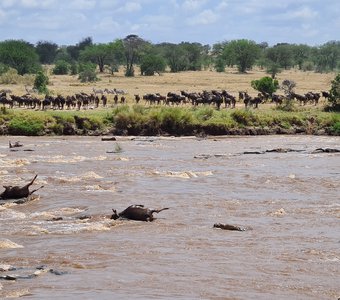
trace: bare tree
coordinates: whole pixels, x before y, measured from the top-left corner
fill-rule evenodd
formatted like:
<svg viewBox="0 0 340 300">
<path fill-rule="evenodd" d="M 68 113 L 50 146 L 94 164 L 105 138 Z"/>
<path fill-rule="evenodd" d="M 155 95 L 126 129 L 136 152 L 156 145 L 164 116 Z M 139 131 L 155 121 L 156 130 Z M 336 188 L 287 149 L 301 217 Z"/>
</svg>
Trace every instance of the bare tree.
<svg viewBox="0 0 340 300">
<path fill-rule="evenodd" d="M 294 92 L 294 88 L 296 87 L 296 83 L 292 80 L 291 80 L 286 79 L 282 82 L 281 87 L 283 90 L 288 99 L 291 99 Z"/>
</svg>

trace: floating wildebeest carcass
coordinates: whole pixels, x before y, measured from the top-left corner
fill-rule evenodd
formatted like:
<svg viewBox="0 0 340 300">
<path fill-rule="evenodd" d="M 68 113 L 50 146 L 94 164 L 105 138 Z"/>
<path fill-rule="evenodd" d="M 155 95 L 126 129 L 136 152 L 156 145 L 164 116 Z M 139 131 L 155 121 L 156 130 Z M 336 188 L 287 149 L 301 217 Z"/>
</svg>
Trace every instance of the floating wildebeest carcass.
<svg viewBox="0 0 340 300">
<path fill-rule="evenodd" d="M 38 190 L 44 186 L 39 187 L 39 188 L 32 191 L 29 191 L 29 187 L 33 184 L 38 175 L 36 175 L 29 183 L 22 187 L 18 186 L 3 186 L 5 189 L 5 191 L 0 194 L 0 199 L 4 200 L 11 199 L 16 199 L 25 198 L 31 195 Z"/>
<path fill-rule="evenodd" d="M 111 219 L 115 220 L 119 218 L 123 218 L 132 220 L 143 221 L 148 221 L 150 222 L 154 220 L 153 213 L 157 213 L 170 208 L 154 209 L 145 208 L 144 205 L 131 205 L 121 212 L 119 213 L 114 209 L 112 209 L 113 213 L 111 217 Z"/>
</svg>

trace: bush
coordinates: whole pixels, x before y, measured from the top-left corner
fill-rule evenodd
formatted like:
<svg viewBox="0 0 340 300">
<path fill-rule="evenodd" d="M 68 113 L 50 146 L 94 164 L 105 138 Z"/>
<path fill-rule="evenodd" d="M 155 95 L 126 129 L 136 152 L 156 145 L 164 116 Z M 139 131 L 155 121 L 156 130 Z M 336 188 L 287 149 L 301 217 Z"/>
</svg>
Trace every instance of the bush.
<svg viewBox="0 0 340 300">
<path fill-rule="evenodd" d="M 284 111 L 291 112 L 296 111 L 296 108 L 294 102 L 290 99 L 284 99 L 283 103 L 279 105 L 276 107 L 275 108 L 275 109 Z"/>
<path fill-rule="evenodd" d="M 337 110 L 340 108 L 340 73 L 338 73 L 336 77 L 334 79 L 331 84 L 330 95 L 330 97 L 328 98 L 329 104 L 330 102 L 331 107 Z"/>
<path fill-rule="evenodd" d="M 9 66 L 4 64 L 0 62 L 0 75 L 4 74 L 5 73 L 9 70 Z"/>
<path fill-rule="evenodd" d="M 232 116 L 233 120 L 242 125 L 246 126 L 250 126 L 255 125 L 253 124 L 257 122 L 257 118 L 251 111 L 247 110 L 236 110 L 231 113 L 231 118 Z"/>
<path fill-rule="evenodd" d="M 70 71 L 71 75 L 75 75 L 78 74 L 79 70 L 78 72 L 78 65 L 76 63 L 72 63 L 70 67 Z"/>
<path fill-rule="evenodd" d="M 9 134 L 13 135 L 17 135 L 34 136 L 42 135 L 44 130 L 44 124 L 43 120 L 36 118 L 32 118 L 32 116 L 29 117 L 28 115 L 24 116 L 17 115 L 10 121 L 8 126 Z"/>
<path fill-rule="evenodd" d="M 330 130 L 333 135 L 337 135 L 340 136 L 340 122 L 336 122 L 331 128 L 331 130 Z"/>
<path fill-rule="evenodd" d="M 7 71 L 0 76 L 0 83 L 3 84 L 16 84 L 20 83 L 21 79 L 22 76 L 19 75 L 17 71 L 18 70 L 12 69 L 14 68 L 9 68 L 8 71 Z"/>
<path fill-rule="evenodd" d="M 47 94 L 48 94 L 47 84 L 48 84 L 49 79 L 47 75 L 46 75 L 41 71 L 39 71 L 36 76 L 34 83 L 34 88 L 37 89 L 40 94 L 44 93 Z"/>
<path fill-rule="evenodd" d="M 179 135 L 191 132 L 193 121 L 193 116 L 191 112 L 187 110 L 184 110 L 180 108 L 163 108 L 165 109 L 161 109 L 161 123 L 162 121 L 161 127 L 163 131 L 172 134 Z"/>
<path fill-rule="evenodd" d="M 56 75 L 67 75 L 69 73 L 70 67 L 69 63 L 64 60 L 58 60 L 55 65 L 55 66 L 52 71 L 53 74 Z"/>
<path fill-rule="evenodd" d="M 277 80 L 273 79 L 270 77 L 266 76 L 258 80 L 255 80 L 251 81 L 251 86 L 256 90 L 264 94 L 268 94 L 271 95 L 279 88 L 279 84 Z"/>
<path fill-rule="evenodd" d="M 214 67 L 216 71 L 216 72 L 220 72 L 220 73 L 225 71 L 225 61 L 221 58 L 217 58 L 215 62 Z"/>
<path fill-rule="evenodd" d="M 98 80 L 96 73 L 96 72 L 90 70 L 86 70 L 84 71 L 83 71 L 79 73 L 79 77 L 78 77 L 81 82 L 93 82 Z"/>
<path fill-rule="evenodd" d="M 161 57 L 157 55 L 154 55 L 150 54 L 148 55 L 147 55 L 142 58 L 140 66 L 141 74 L 147 76 L 152 76 L 156 73 L 164 72 L 165 70 L 166 65 L 165 60 Z"/>
<path fill-rule="evenodd" d="M 95 71 L 96 69 L 96 65 L 94 64 L 89 63 L 87 64 L 80 64 L 79 67 L 79 75 L 78 79 L 82 82 L 90 82 L 97 81 L 98 79 Z"/>
<path fill-rule="evenodd" d="M 305 61 L 302 65 L 302 70 L 305 71 L 313 71 L 315 68 L 315 66 L 313 62 L 311 61 Z"/>
</svg>

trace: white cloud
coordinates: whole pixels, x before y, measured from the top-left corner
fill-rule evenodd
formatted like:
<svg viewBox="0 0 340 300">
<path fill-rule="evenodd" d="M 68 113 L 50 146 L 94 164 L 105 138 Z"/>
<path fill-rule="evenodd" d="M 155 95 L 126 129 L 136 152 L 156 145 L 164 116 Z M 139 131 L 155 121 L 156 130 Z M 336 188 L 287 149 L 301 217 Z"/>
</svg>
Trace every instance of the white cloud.
<svg viewBox="0 0 340 300">
<path fill-rule="evenodd" d="M 291 18 L 297 18 L 308 19 L 312 19 L 318 16 L 318 13 L 315 11 L 314 11 L 308 7 L 303 7 L 295 11 L 291 11 Z"/>
<path fill-rule="evenodd" d="M 99 23 L 94 26 L 94 29 L 102 31 L 109 31 L 114 32 L 112 31 L 117 30 L 120 28 L 120 24 L 117 22 L 111 17 L 105 17 L 107 18 L 103 18 Z"/>
<path fill-rule="evenodd" d="M 126 4 L 118 9 L 117 8 L 117 12 L 131 13 L 134 12 L 141 10 L 142 7 L 140 3 L 134 2 L 127 2 Z"/>
<path fill-rule="evenodd" d="M 21 5 L 24 7 L 28 8 L 32 8 L 39 7 L 39 1 L 35 0 L 21 0 Z"/>
<path fill-rule="evenodd" d="M 0 8 L 0 24 L 5 23 L 5 22 L 7 18 L 7 17 L 6 13 L 2 10 Z"/>
<path fill-rule="evenodd" d="M 93 9 L 96 5 L 96 1 L 94 0 L 72 0 L 68 3 L 68 7 L 71 9 L 80 10 L 86 10 Z"/>
<path fill-rule="evenodd" d="M 228 0 L 224 0 L 220 2 L 217 7 L 217 10 L 223 10 L 229 6 L 229 2 Z"/>
<path fill-rule="evenodd" d="M 191 17 L 187 19 L 187 23 L 190 25 L 206 25 L 215 23 L 219 19 L 219 15 L 213 12 L 212 10 L 208 9 L 203 11 L 197 15 L 193 17 Z"/>
<path fill-rule="evenodd" d="M 14 6 L 15 3 L 16 5 L 17 0 L 2 0 L 0 4 L 0 6 L 5 7 L 3 8 L 8 8 Z"/>
<path fill-rule="evenodd" d="M 191 12 L 193 10 L 197 10 L 201 8 L 206 2 L 206 0 L 185 0 L 183 4 L 182 3 L 182 8 L 186 11 Z"/>
</svg>

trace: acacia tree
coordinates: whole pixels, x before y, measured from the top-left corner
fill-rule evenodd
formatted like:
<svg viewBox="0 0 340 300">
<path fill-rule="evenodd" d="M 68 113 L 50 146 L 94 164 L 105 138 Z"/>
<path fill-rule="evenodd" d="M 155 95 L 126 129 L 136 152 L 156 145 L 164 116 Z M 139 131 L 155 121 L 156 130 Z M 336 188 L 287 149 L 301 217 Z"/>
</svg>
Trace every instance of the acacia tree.
<svg viewBox="0 0 340 300">
<path fill-rule="evenodd" d="M 253 41 L 242 39 L 240 40 L 234 40 L 227 43 L 224 48 L 222 55 L 224 59 L 229 63 L 226 64 L 231 65 L 236 64 L 238 68 L 239 72 L 244 73 L 254 65 L 256 60 L 259 56 L 260 50 L 259 46 Z"/>
<path fill-rule="evenodd" d="M 310 56 L 311 52 L 311 47 L 307 45 L 301 44 L 299 45 L 292 45 L 292 52 L 294 61 L 298 66 L 299 70 L 302 70 L 303 64 L 307 61 Z"/>
<path fill-rule="evenodd" d="M 316 67 L 316 71 L 321 72 L 328 71 L 332 71 L 339 67 L 340 55 L 340 41 L 331 41 L 326 43 L 317 49 L 314 60 L 315 60 Z"/>
<path fill-rule="evenodd" d="M 39 41 L 36 45 L 36 52 L 38 53 L 39 57 L 40 63 L 45 64 L 52 64 L 54 61 L 57 54 L 58 46 L 57 44 L 51 42 L 45 41 Z"/>
<path fill-rule="evenodd" d="M 140 48 L 139 53 L 139 59 L 140 71 L 141 75 L 147 76 L 151 76 L 155 74 L 156 73 L 160 74 L 160 73 L 165 71 L 166 63 L 165 59 L 162 55 L 162 48 L 158 46 L 152 44 L 148 42 L 144 42 L 143 46 Z"/>
<path fill-rule="evenodd" d="M 87 37 L 83 39 L 80 42 L 75 45 L 68 46 L 66 49 L 68 54 L 69 54 L 72 59 L 73 60 L 77 61 L 79 59 L 80 51 L 84 50 L 86 47 L 94 45 L 91 37 Z"/>
<path fill-rule="evenodd" d="M 99 69 L 99 72 L 103 73 L 104 71 L 105 64 L 108 63 L 108 58 L 109 60 L 112 50 L 112 46 L 111 48 L 109 44 L 97 44 L 86 47 L 84 50 L 83 49 L 80 53 L 80 57 L 79 55 L 80 60 L 85 61 L 89 61 L 98 65 Z"/>
<path fill-rule="evenodd" d="M 170 69 L 170 72 L 174 73 L 186 70 L 188 63 L 188 58 L 186 57 L 186 53 L 185 49 L 179 46 L 179 45 L 167 43 L 164 43 L 158 46 L 163 49 L 161 50 L 162 54 L 166 61 Z"/>
<path fill-rule="evenodd" d="M 124 59 L 125 55 L 124 54 L 124 50 L 123 41 L 120 39 L 116 39 L 115 41 L 110 43 L 109 45 L 111 49 L 110 54 L 108 60 L 108 62 L 112 76 L 115 71 L 118 71 L 120 65 L 124 64 Z"/>
<path fill-rule="evenodd" d="M 2 63 L 17 70 L 18 74 L 23 75 L 27 73 L 35 73 L 42 68 L 39 62 L 39 57 L 35 50 L 34 46 L 29 43 L 22 40 L 8 40 L 0 43 L 0 63 Z"/>
<path fill-rule="evenodd" d="M 126 61 L 126 69 L 125 76 L 129 77 L 133 77 L 134 75 L 134 65 L 137 61 L 139 57 L 139 52 L 140 48 L 144 45 L 145 41 L 137 35 L 132 34 L 127 36 L 123 39 L 123 43 Z"/>
<path fill-rule="evenodd" d="M 269 61 L 269 65 L 272 64 L 276 64 L 281 68 L 288 69 L 288 68 L 293 66 L 294 62 L 293 57 L 293 53 L 292 46 L 288 44 L 284 43 L 282 43 L 266 49 L 265 54 L 266 59 Z"/>
</svg>

